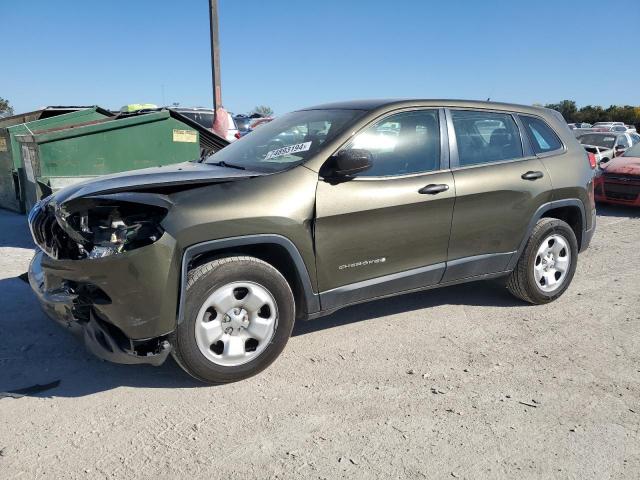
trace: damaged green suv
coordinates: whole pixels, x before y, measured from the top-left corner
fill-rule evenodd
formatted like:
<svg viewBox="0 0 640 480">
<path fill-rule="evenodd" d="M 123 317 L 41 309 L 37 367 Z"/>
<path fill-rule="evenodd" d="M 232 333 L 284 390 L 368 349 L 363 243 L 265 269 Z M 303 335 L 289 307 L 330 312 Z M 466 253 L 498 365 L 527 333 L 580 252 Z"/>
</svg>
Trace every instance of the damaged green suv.
<svg viewBox="0 0 640 480">
<path fill-rule="evenodd" d="M 280 117 L 204 160 L 113 175 L 67 188 L 39 202 L 28 215 L 32 235 L 39 248 L 30 266 L 29 281 L 48 315 L 81 333 L 90 351 L 113 362 L 161 364 L 170 353 L 189 374 L 208 383 L 232 382 L 255 374 L 273 362 L 286 345 L 295 321 L 323 316 L 345 306 L 392 295 L 481 279 L 505 277 L 508 289 L 520 299 L 537 305 L 551 301 L 567 290 L 575 271 L 579 252 L 587 247 L 595 230 L 592 162 L 557 112 L 533 107 L 470 101 L 396 100 L 337 103 L 301 110 Z"/>
</svg>

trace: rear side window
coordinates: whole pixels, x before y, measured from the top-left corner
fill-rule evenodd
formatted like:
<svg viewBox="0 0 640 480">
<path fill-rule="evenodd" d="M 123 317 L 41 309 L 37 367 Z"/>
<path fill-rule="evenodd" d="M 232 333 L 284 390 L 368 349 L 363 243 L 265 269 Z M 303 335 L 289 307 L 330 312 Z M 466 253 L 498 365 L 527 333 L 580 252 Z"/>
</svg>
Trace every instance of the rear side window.
<svg viewBox="0 0 640 480">
<path fill-rule="evenodd" d="M 520 118 L 524 125 L 532 145 L 533 150 L 536 154 L 540 154 L 554 151 L 562 148 L 562 144 L 560 140 L 553 130 L 546 123 L 540 119 L 533 117 L 521 115 Z"/>
<path fill-rule="evenodd" d="M 460 110 L 453 110 L 451 113 L 456 137 L 460 167 L 479 164 L 523 158 L 523 150 L 519 131 L 513 117 L 509 114 L 489 112 Z"/>
</svg>

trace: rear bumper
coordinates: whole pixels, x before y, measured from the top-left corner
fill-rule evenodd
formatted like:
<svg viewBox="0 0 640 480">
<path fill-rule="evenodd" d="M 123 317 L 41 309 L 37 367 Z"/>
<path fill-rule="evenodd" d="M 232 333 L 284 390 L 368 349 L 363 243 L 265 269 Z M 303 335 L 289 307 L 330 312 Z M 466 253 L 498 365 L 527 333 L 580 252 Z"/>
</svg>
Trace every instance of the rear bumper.
<svg viewBox="0 0 640 480">
<path fill-rule="evenodd" d="M 121 330 L 99 313 L 94 303 L 105 302 L 104 296 L 96 294 L 96 298 L 91 298 L 85 289 L 79 287 L 76 283 L 64 280 L 58 281 L 54 275 L 51 279 L 43 265 L 44 254 L 38 250 L 30 263 L 28 275 L 30 285 L 44 311 L 51 319 L 68 328 L 74 333 L 82 337 L 87 349 L 100 358 L 116 363 L 161 365 L 170 353 L 171 347 L 165 336 L 138 340 L 132 340 Z"/>
<path fill-rule="evenodd" d="M 584 251 L 588 248 L 595 233 L 596 227 L 596 212 L 595 208 L 592 208 L 592 215 L 591 228 L 583 231 L 581 244 L 580 247 L 580 252 Z"/>
</svg>

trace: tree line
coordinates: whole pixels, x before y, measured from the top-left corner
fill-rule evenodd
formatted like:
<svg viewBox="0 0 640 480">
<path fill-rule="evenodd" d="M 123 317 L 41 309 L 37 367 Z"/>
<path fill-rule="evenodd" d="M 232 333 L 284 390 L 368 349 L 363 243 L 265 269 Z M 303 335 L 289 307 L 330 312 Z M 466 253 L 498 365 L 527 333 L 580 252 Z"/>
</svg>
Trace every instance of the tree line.
<svg viewBox="0 0 640 480">
<path fill-rule="evenodd" d="M 568 123 L 584 122 L 592 124 L 596 122 L 615 121 L 621 121 L 628 125 L 634 125 L 640 128 L 640 106 L 631 106 L 627 105 L 623 106 L 612 105 L 605 109 L 601 106 L 596 106 L 588 105 L 578 109 L 575 101 L 569 100 L 564 100 L 558 103 L 544 105 L 545 107 L 559 111 Z"/>
<path fill-rule="evenodd" d="M 9 102 L 9 101 L 1 97 L 0 98 L 0 118 L 5 116 L 9 116 L 13 115 L 14 111 Z"/>
</svg>

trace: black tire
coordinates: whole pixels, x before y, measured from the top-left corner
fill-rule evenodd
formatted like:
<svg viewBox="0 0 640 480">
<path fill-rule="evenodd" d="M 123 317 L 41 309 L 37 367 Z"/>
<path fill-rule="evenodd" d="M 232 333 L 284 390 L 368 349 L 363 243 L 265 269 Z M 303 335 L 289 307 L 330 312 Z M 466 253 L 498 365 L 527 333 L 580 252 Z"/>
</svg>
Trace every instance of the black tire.
<svg viewBox="0 0 640 480">
<path fill-rule="evenodd" d="M 254 257 L 244 256 L 235 256 L 217 259 L 191 270 L 188 274 L 184 311 L 184 319 L 172 336 L 173 355 L 178 364 L 188 373 L 195 378 L 206 383 L 217 384 L 235 382 L 255 375 L 266 368 L 277 358 L 284 348 L 291 334 L 295 319 L 295 302 L 290 286 L 279 271 L 267 263 Z M 198 312 L 205 301 L 214 291 L 223 286 L 236 281 L 257 283 L 268 290 L 275 300 L 277 311 L 277 324 L 273 335 L 268 345 L 262 353 L 247 363 L 235 366 L 224 366 L 214 363 L 205 357 L 197 345 L 195 328 Z"/>
<path fill-rule="evenodd" d="M 523 252 L 520 257 L 515 268 L 507 280 L 507 287 L 511 294 L 520 299 L 533 304 L 543 304 L 551 302 L 562 295 L 570 285 L 576 269 L 578 256 L 578 246 L 575 234 L 570 226 L 564 221 L 553 218 L 544 218 L 539 220 L 535 226 Z M 570 249 L 570 265 L 566 273 L 566 277 L 558 288 L 552 292 L 546 292 L 541 289 L 535 278 L 534 269 L 538 250 L 545 239 L 552 234 L 560 234 L 567 242 Z"/>
</svg>

